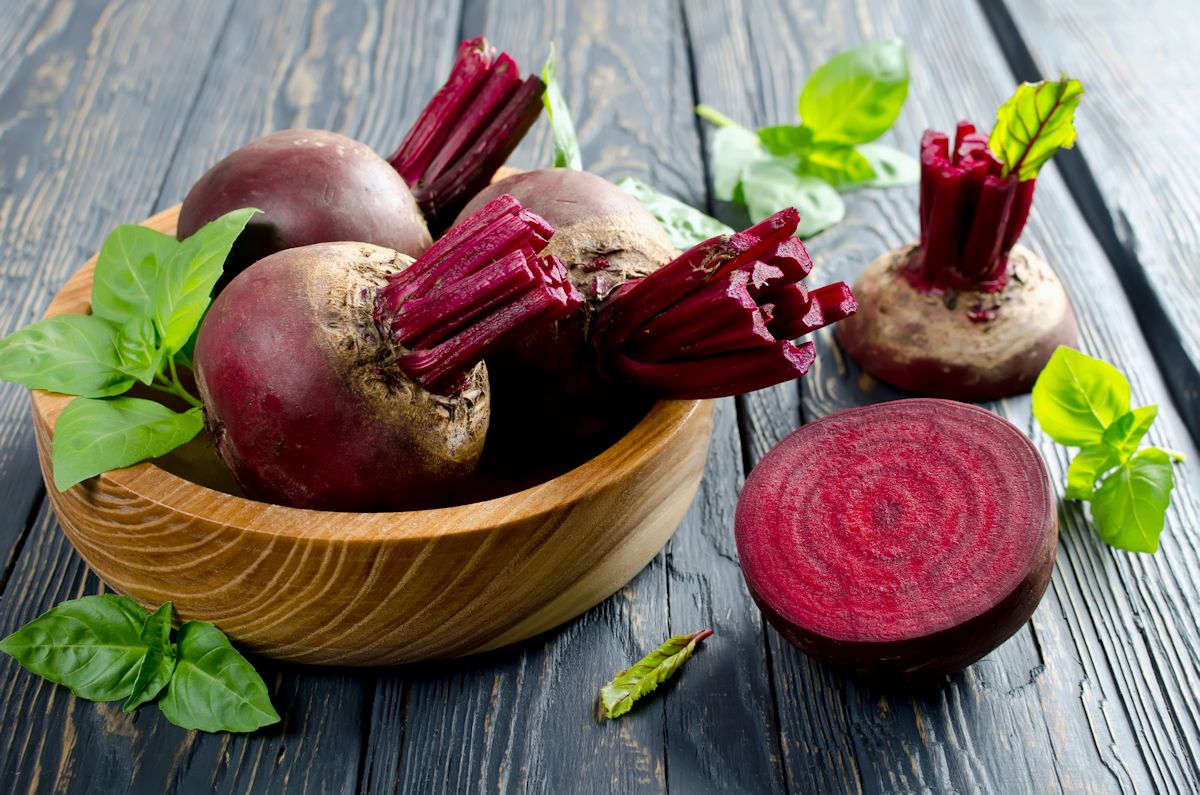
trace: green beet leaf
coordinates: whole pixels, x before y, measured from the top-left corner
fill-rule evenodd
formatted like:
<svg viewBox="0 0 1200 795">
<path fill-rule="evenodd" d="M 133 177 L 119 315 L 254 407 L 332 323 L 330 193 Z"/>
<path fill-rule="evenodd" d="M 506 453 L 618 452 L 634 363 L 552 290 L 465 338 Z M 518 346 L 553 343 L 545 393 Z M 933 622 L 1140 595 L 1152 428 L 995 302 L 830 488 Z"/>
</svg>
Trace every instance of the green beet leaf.
<svg viewBox="0 0 1200 795">
<path fill-rule="evenodd" d="M 69 403 L 57 420 L 52 442 L 52 460 L 55 485 L 61 491 L 65 491 L 81 481 L 107 471 L 132 465 L 140 461 L 162 455 L 192 439 L 203 426 L 201 411 L 196 408 L 180 414 L 156 402 L 136 398 L 120 397 L 100 400 L 78 398 Z"/>
<path fill-rule="evenodd" d="M 674 198 L 661 193 L 636 178 L 627 177 L 620 180 L 617 185 L 635 198 L 649 210 L 663 226 L 676 248 L 685 250 L 713 237 L 734 233 L 732 228 L 692 207 Z"/>
<path fill-rule="evenodd" d="M 157 279 L 160 271 L 180 244 L 173 237 L 140 225 L 120 225 L 112 231 L 102 245 L 96 263 L 92 291 L 92 312 L 121 326 L 136 318 L 153 318 L 157 299 Z"/>
<path fill-rule="evenodd" d="M 94 701 L 111 701 L 125 698 L 133 692 L 141 661 L 148 650 L 141 633 L 149 614 L 134 601 L 124 596 L 105 594 L 63 602 L 1 641 L 0 650 L 13 657 L 26 669 L 50 681 L 66 686 L 77 696 Z"/>
<path fill-rule="evenodd" d="M 843 189 L 866 187 L 891 187 L 918 184 L 920 176 L 919 162 L 909 154 L 893 147 L 876 143 L 869 143 L 856 146 L 857 151 L 864 156 L 870 165 L 874 174 L 872 178 L 861 184 L 844 186 Z"/>
<path fill-rule="evenodd" d="M 556 51 L 552 41 L 548 56 L 542 70 L 542 79 L 545 85 L 542 98 L 551 127 L 553 142 L 553 166 L 570 168 L 578 170 L 582 169 L 581 153 L 574 124 L 564 97 L 558 83 L 556 73 Z"/>
<path fill-rule="evenodd" d="M 181 243 L 162 266 L 156 284 L 156 300 L 154 306 L 154 317 L 162 343 L 164 355 L 171 355 L 184 346 L 199 323 L 211 299 L 211 294 L 221 275 L 224 262 L 234 242 L 254 214 L 261 211 L 251 208 L 243 208 L 229 213 L 209 223 Z"/>
<path fill-rule="evenodd" d="M 692 655 L 698 643 L 711 635 L 713 631 L 705 629 L 688 635 L 673 636 L 657 649 L 637 662 L 630 668 L 620 673 L 601 690 L 601 705 L 605 716 L 611 720 L 628 712 L 635 701 L 655 690 L 659 684 L 673 676 Z"/>
<path fill-rule="evenodd" d="M 123 708 L 124 712 L 129 712 L 141 705 L 155 699 L 167 685 L 171 678 L 176 664 L 176 646 L 170 642 L 172 603 L 168 602 L 147 618 L 141 632 L 141 638 L 147 649 L 140 662 L 131 692 Z"/>
<path fill-rule="evenodd" d="M 120 328 L 108 321 L 91 315 L 60 315 L 36 322 L 0 340 L 0 379 L 21 383 L 28 387 L 87 397 L 103 397 L 126 392 L 135 380 L 122 370 L 116 344 Z"/>
<path fill-rule="evenodd" d="M 1083 89 L 1079 81 L 1064 76 L 1062 80 L 1020 84 L 1013 96 L 998 109 L 996 123 L 989 138 L 989 147 L 1004 163 L 1003 176 L 1015 171 L 1021 181 L 1034 179 L 1043 165 L 1060 149 L 1073 147 L 1076 136 L 1073 120 L 1075 111 L 1082 97 Z"/>
<path fill-rule="evenodd" d="M 807 80 L 799 98 L 798 109 L 804 126 L 812 129 L 814 143 L 859 144 L 875 140 L 893 125 L 905 101 L 909 80 L 909 73 L 905 47 L 898 38 L 888 41 L 867 44 L 838 54 L 814 71 Z"/>
<path fill-rule="evenodd" d="M 1065 446 L 1088 447 L 1101 443 L 1107 428 L 1130 409 L 1130 385 L 1126 378 L 1112 365 L 1061 345 L 1052 356 L 1036 381 L 1032 391 L 1033 413 L 1044 431 L 1057 442 Z"/>
<path fill-rule="evenodd" d="M 232 647 L 227 638 L 212 624 L 188 620 L 180 629 L 177 639 L 178 661 L 165 694 L 158 703 L 164 715 L 173 723 L 184 728 L 208 731 L 249 732 L 281 720 L 272 705 L 264 682 L 247 660 Z"/>
<path fill-rule="evenodd" d="M 1153 553 L 1157 551 L 1174 482 L 1171 460 L 1167 453 L 1154 447 L 1139 452 L 1118 468 L 1106 476 L 1092 498 L 1091 504 L 1092 518 L 1098 534 L 1108 544 L 1129 551 Z"/>
<path fill-rule="evenodd" d="M 1093 447 L 1084 448 L 1071 460 L 1067 474 L 1066 499 L 1083 500 L 1091 500 L 1094 494 L 1096 481 L 1106 472 L 1121 463 L 1121 458 L 1107 445 L 1101 444 Z"/>
<path fill-rule="evenodd" d="M 797 174 L 794 158 L 771 158 L 751 163 L 743 172 L 741 188 L 751 219 L 756 223 L 787 207 L 795 207 L 801 216 L 797 236 L 808 238 L 841 221 L 845 216 L 845 205 L 837 190 L 820 178 Z"/>
</svg>

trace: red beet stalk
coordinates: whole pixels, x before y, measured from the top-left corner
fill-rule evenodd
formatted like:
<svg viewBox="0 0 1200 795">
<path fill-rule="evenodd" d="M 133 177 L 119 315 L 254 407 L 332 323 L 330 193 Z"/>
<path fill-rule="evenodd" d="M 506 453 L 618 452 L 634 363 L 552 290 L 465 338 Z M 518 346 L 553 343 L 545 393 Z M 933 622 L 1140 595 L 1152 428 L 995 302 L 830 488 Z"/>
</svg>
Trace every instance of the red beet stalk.
<svg viewBox="0 0 1200 795">
<path fill-rule="evenodd" d="M 966 290 L 993 292 L 1002 288 L 1007 280 L 1007 257 L 1026 223 L 1036 180 L 1019 181 L 1015 175 L 1002 176 L 1003 164 L 989 149 L 986 135 L 977 131 L 974 125 L 965 121 L 958 124 L 952 149 L 947 134 L 931 130 L 926 132 L 921 141 L 920 247 L 907 272 L 913 286 L 927 291 Z"/>
<path fill-rule="evenodd" d="M 790 380 L 805 374 L 816 356 L 812 342 L 795 345 L 792 340 L 854 314 L 857 307 L 847 285 L 839 283 L 809 291 L 800 282 L 811 270 L 812 262 L 800 241 L 793 236 L 800 218 L 794 209 L 787 209 L 740 233 L 714 238 L 698 245 L 648 276 L 625 284 L 607 300 L 597 320 L 596 344 L 608 366 L 619 379 L 666 398 L 708 398 L 742 393 Z"/>
<path fill-rule="evenodd" d="M 542 219 L 523 209 L 511 195 L 500 196 L 455 226 L 408 268 L 391 276 L 376 297 L 374 319 L 403 350 L 396 363 L 411 379 L 437 392 L 450 393 L 461 387 L 464 374 L 495 348 L 537 326 L 555 322 L 580 309 L 583 299 L 569 279 L 565 265 L 555 256 L 538 257 L 554 230 Z"/>
<path fill-rule="evenodd" d="M 522 79 L 518 65 L 507 53 L 498 53 L 482 36 L 461 43 L 450 76 L 422 112 L 395 153 L 388 160 L 408 184 L 431 226 L 438 228 L 448 225 L 475 194 L 485 187 L 497 169 L 507 159 L 541 112 L 544 83 L 534 74 Z"/>
</svg>

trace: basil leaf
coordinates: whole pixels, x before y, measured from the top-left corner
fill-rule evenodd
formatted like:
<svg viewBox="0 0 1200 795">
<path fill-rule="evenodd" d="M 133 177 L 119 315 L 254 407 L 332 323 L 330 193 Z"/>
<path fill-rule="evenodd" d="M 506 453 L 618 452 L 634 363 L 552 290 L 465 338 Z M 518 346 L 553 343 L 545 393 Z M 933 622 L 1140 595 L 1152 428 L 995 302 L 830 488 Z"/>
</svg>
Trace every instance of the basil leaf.
<svg viewBox="0 0 1200 795">
<path fill-rule="evenodd" d="M 168 356 L 179 350 L 187 341 L 197 326 L 211 299 L 211 293 L 221 275 L 224 262 L 234 242 L 252 216 L 260 210 L 244 208 L 229 213 L 209 223 L 181 243 L 161 268 L 156 289 L 155 319 L 162 342 L 163 353 Z"/>
<path fill-rule="evenodd" d="M 620 673 L 601 690 L 601 704 L 606 717 L 614 719 L 628 712 L 636 700 L 656 689 L 659 684 L 674 675 L 691 656 L 697 644 L 713 633 L 706 629 L 687 635 L 673 636 L 657 649 L 637 662 L 630 668 Z"/>
<path fill-rule="evenodd" d="M 845 215 L 845 205 L 837 191 L 826 182 L 816 177 L 799 175 L 795 172 L 796 164 L 784 158 L 772 158 L 751 163 L 742 175 L 742 190 L 751 219 L 756 223 L 786 207 L 795 207 L 802 217 L 796 235 L 807 238 L 841 221 Z"/>
<path fill-rule="evenodd" d="M 817 177 L 837 187 L 845 187 L 867 182 L 875 177 L 875 172 L 869 161 L 854 147 L 846 145 L 820 145 L 807 153 L 801 161 L 799 171 L 803 174 Z"/>
<path fill-rule="evenodd" d="M 160 370 L 162 359 L 155 323 L 151 317 L 133 317 L 121 327 L 117 340 L 117 353 L 121 370 L 145 384 L 149 385 Z"/>
<path fill-rule="evenodd" d="M 121 325 L 134 318 L 153 317 L 156 300 L 156 285 L 159 271 L 179 245 L 173 237 L 140 225 L 122 225 L 115 228 L 104 241 L 98 255 L 94 273 L 91 302 L 93 314 Z"/>
<path fill-rule="evenodd" d="M 203 426 L 200 408 L 178 413 L 154 401 L 125 397 L 100 400 L 78 398 L 69 403 L 57 420 L 52 441 L 52 466 L 56 488 L 63 491 L 92 476 L 162 455 L 193 438 Z"/>
<path fill-rule="evenodd" d="M 805 126 L 785 125 L 779 125 L 761 128 L 756 132 L 759 140 L 768 152 L 773 155 L 788 155 L 792 154 L 801 155 L 811 149 L 813 136 L 812 130 Z"/>
<path fill-rule="evenodd" d="M 124 698 L 132 692 L 140 661 L 148 649 L 140 634 L 149 614 L 129 597 L 112 594 L 85 597 L 61 603 L 1 641 L 0 650 L 13 657 L 26 669 L 50 681 L 66 686 L 77 696 L 94 701 L 111 701 Z"/>
<path fill-rule="evenodd" d="M 90 315 L 60 315 L 38 321 L 0 340 L 0 379 L 21 383 L 30 388 L 88 397 L 101 397 L 123 393 L 133 384 L 134 379 L 122 371 L 116 348 L 118 327 L 106 320 Z"/>
<path fill-rule="evenodd" d="M 1123 375 L 1112 365 L 1061 345 L 1051 357 L 1035 383 L 1032 392 L 1032 406 L 1034 415 L 1045 432 L 1058 443 L 1068 446 L 1087 447 L 1100 443 L 1108 426 L 1130 409 L 1130 385 Z"/>
<path fill-rule="evenodd" d="M 248 732 L 279 721 L 279 716 L 271 704 L 266 686 L 252 666 L 230 644 L 224 634 L 210 623 L 189 620 L 181 627 L 177 639 L 178 659 L 174 673 L 158 706 L 172 723 L 187 729 L 198 729 L 211 732 L 220 731 Z"/>
<path fill-rule="evenodd" d="M 998 109 L 996 124 L 989 138 L 988 147 L 1004 162 L 1003 175 L 1016 171 L 1020 181 L 1034 179 L 1043 165 L 1061 148 L 1071 148 L 1076 138 L 1076 131 L 1073 124 L 1074 113 L 1082 97 L 1083 89 L 1080 82 L 1063 76 L 1062 80 L 1020 84 L 1013 96 Z"/>
<path fill-rule="evenodd" d="M 130 694 L 123 708 L 123 712 L 129 712 L 141 705 L 154 699 L 167 686 L 176 665 L 176 646 L 170 642 L 172 603 L 167 601 L 153 614 L 147 618 L 141 632 L 141 638 L 147 649 L 139 664 Z"/>
<path fill-rule="evenodd" d="M 889 41 L 867 44 L 836 55 L 812 73 L 806 82 L 799 99 L 799 114 L 804 125 L 812 129 L 814 143 L 860 144 L 874 140 L 888 130 L 897 118 L 906 98 L 909 76 L 905 47 L 898 38 Z"/>
<path fill-rule="evenodd" d="M 1066 499 L 1083 500 L 1091 500 L 1094 494 L 1096 482 L 1101 475 L 1121 463 L 1122 458 L 1107 445 L 1102 444 L 1092 447 L 1085 448 L 1071 460 L 1067 475 Z"/>
<path fill-rule="evenodd" d="M 855 147 L 861 153 L 871 166 L 875 176 L 861 185 L 854 187 L 890 187 L 917 184 L 920 178 L 920 165 L 916 158 L 894 147 L 876 143 L 868 143 Z"/>
<path fill-rule="evenodd" d="M 1121 461 L 1125 460 L 1137 450 L 1143 438 L 1156 418 L 1158 411 L 1158 405 L 1149 405 L 1132 410 L 1117 418 L 1104 432 L 1103 443 L 1115 452 Z"/>
<path fill-rule="evenodd" d="M 551 42 L 548 56 L 542 70 L 542 79 L 545 85 L 542 99 L 551 128 L 553 141 L 553 166 L 582 170 L 581 152 L 572 118 L 556 78 L 556 53 L 554 43 Z"/>
<path fill-rule="evenodd" d="M 716 199 L 722 201 L 737 201 L 737 195 L 743 172 L 750 164 L 766 156 L 755 133 L 739 126 L 726 126 L 718 129 L 712 139 L 712 160 L 713 194 Z"/>
<path fill-rule="evenodd" d="M 1153 553 L 1157 551 L 1174 482 L 1171 460 L 1165 451 L 1151 448 L 1139 452 L 1106 477 L 1096 491 L 1091 503 L 1093 521 L 1100 537 L 1108 544 L 1128 551 Z"/>
<path fill-rule="evenodd" d="M 713 237 L 734 233 L 732 228 L 692 207 L 674 198 L 661 193 L 635 178 L 627 177 L 617 182 L 618 186 L 631 195 L 652 212 L 667 232 L 673 245 L 678 249 L 685 250 Z"/>
</svg>

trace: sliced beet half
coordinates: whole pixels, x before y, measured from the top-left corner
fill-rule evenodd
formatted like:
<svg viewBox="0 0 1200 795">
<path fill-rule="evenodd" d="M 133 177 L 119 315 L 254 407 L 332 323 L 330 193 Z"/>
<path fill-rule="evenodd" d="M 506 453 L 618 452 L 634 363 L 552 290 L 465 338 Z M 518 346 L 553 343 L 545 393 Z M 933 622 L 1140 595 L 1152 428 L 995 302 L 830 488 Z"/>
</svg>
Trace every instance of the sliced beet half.
<svg viewBox="0 0 1200 795">
<path fill-rule="evenodd" d="M 740 494 L 735 523 L 740 563 L 750 591 L 766 618 L 787 640 L 814 659 L 870 676 L 918 678 L 958 672 L 997 647 L 1029 619 L 1049 583 L 1057 545 L 1057 512 L 1046 466 L 1030 440 L 1011 423 L 980 407 L 940 399 L 908 399 L 844 411 L 810 422 L 781 441 L 754 469 Z"/>
</svg>

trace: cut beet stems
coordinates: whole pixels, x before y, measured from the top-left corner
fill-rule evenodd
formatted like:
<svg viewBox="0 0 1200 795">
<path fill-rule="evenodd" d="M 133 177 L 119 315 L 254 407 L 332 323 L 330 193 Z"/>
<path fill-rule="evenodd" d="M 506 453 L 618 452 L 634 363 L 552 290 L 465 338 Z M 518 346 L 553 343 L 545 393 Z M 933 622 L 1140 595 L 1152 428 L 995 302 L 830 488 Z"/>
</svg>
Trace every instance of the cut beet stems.
<svg viewBox="0 0 1200 795">
<path fill-rule="evenodd" d="M 911 399 L 845 411 L 813 421 L 786 437 L 754 469 L 740 494 L 735 522 L 739 558 L 749 589 L 769 622 L 794 645 L 819 661 L 880 677 L 918 677 L 954 673 L 984 656 L 1013 634 L 1032 614 L 1049 582 L 1057 544 L 1057 512 L 1047 470 L 1034 445 L 1015 426 L 982 408 L 940 399 Z"/>
</svg>

